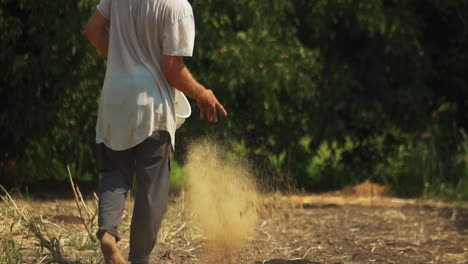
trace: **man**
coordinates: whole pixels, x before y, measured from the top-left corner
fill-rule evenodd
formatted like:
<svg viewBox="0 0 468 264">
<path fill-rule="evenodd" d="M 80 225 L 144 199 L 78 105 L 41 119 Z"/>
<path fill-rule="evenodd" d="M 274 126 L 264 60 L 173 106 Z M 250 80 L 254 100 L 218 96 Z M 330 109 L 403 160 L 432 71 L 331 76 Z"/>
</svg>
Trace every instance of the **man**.
<svg viewBox="0 0 468 264">
<path fill-rule="evenodd" d="M 134 264 L 149 263 L 149 256 L 154 246 L 164 213 L 166 209 L 169 184 L 170 158 L 175 142 L 175 138 L 174 87 L 195 100 L 200 110 L 200 117 L 213 122 L 217 122 L 217 111 L 226 116 L 226 111 L 211 91 L 207 89 L 195 80 L 183 62 L 183 56 L 191 56 L 193 51 L 195 31 L 192 9 L 187 0 L 101 0 L 84 30 L 84 34 L 99 51 L 108 57 L 106 74 L 102 90 L 96 129 L 97 151 L 97 160 L 100 178 L 99 227 L 97 234 L 106 263 L 113 264 L 126 263 L 115 245 L 121 239 L 117 229 L 122 216 L 126 195 L 131 182 L 132 174 L 136 172 L 137 189 L 130 233 L 130 244 L 129 261 Z"/>
</svg>

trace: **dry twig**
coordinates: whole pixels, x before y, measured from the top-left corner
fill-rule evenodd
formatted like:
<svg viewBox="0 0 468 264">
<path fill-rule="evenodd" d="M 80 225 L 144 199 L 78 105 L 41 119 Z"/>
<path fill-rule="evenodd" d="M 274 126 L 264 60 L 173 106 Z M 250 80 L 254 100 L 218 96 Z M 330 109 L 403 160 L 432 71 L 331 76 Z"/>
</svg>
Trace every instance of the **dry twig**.
<svg viewBox="0 0 468 264">
<path fill-rule="evenodd" d="M 22 218 L 27 222 L 29 221 L 28 218 L 25 213 L 24 210 L 20 210 L 13 198 L 12 198 L 7 190 L 0 184 L 0 187 L 3 191 L 7 197 L 9 199 L 7 199 L 2 196 L 2 200 L 6 201 L 5 202 L 13 204 L 13 205 L 18 213 L 19 213 Z"/>
<path fill-rule="evenodd" d="M 79 200 L 79 195 L 76 187 L 75 186 L 69 166 L 70 165 L 67 165 L 67 169 L 69 176 L 70 181 L 73 193 L 74 193 L 74 197 L 78 210 L 81 222 L 82 222 L 92 242 L 97 243 L 97 239 L 95 237 L 91 232 L 83 216 L 80 205 Z"/>
<path fill-rule="evenodd" d="M 75 185 L 79 200 L 80 200 L 87 214 L 89 219 L 92 217 L 93 213 L 89 208 L 84 201 L 83 197 L 78 186 L 79 185 Z"/>
<path fill-rule="evenodd" d="M 167 235 L 166 239 L 170 239 L 174 237 L 181 231 L 186 227 L 186 222 L 184 222 L 178 229 L 171 233 Z"/>
</svg>

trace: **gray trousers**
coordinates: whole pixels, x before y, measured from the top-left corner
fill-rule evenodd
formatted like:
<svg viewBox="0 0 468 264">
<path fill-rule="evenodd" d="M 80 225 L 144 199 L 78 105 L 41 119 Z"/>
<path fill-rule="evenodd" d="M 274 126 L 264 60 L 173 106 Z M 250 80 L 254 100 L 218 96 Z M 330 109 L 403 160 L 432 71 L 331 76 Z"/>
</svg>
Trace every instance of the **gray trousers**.
<svg viewBox="0 0 468 264">
<path fill-rule="evenodd" d="M 97 145 L 97 164 L 100 178 L 99 189 L 99 216 L 98 221 L 99 229 L 97 233 L 99 239 L 106 232 L 112 234 L 118 242 L 120 238 L 118 229 L 123 213 L 127 193 L 132 183 L 134 174 L 136 171 L 136 195 L 130 231 L 130 243 L 129 262 L 136 264 L 145 264 L 149 262 L 150 253 L 154 247 L 163 216 L 167 208 L 169 186 L 170 162 L 172 151 L 170 136 L 167 131 L 156 131 L 146 140 L 134 147 L 121 151 L 115 151 L 107 147 L 102 143 Z"/>
</svg>

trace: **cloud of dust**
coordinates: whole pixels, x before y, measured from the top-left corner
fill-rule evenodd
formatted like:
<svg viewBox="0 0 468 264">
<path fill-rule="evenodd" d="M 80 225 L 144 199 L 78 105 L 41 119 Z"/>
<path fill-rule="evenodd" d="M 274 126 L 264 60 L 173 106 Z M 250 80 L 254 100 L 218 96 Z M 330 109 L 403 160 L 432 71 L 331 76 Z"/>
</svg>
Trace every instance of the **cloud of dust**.
<svg viewBox="0 0 468 264">
<path fill-rule="evenodd" d="M 258 196 L 252 175 L 248 166 L 237 157 L 233 158 L 233 154 L 227 151 L 215 142 L 205 139 L 192 144 L 189 149 L 186 166 L 189 200 L 189 205 L 194 212 L 196 224 L 202 229 L 204 235 L 215 251 L 222 252 L 226 256 L 230 256 L 239 249 L 250 237 L 254 235 L 257 218 L 257 208 Z"/>
</svg>

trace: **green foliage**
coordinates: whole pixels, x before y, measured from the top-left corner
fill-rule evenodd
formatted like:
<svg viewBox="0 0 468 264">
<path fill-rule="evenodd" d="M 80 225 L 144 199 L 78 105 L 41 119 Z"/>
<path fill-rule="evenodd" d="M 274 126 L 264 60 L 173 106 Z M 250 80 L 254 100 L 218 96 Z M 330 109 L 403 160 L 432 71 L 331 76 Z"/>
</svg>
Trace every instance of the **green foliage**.
<svg viewBox="0 0 468 264">
<path fill-rule="evenodd" d="M 464 140 L 456 130 L 468 127 L 468 106 L 467 31 L 468 2 L 464 1 L 327 0 L 244 0 L 225 2 L 217 0 L 193 0 L 192 4 L 196 20 L 197 38 L 194 56 L 186 61 L 196 78 L 208 88 L 213 89 L 230 114 L 216 125 L 197 120 L 197 112 L 178 132 L 176 158 L 181 165 L 188 142 L 207 134 L 228 143 L 236 154 L 247 155 L 255 167 L 262 182 L 273 182 L 274 178 L 287 177 L 299 187 L 314 191 L 324 191 L 367 180 L 390 184 L 401 194 L 428 193 L 456 197 L 466 188 L 466 170 L 462 172 Z M 71 164 L 76 178 L 83 180 L 94 180 L 94 127 L 100 88 L 104 72 L 104 60 L 81 35 L 81 30 L 95 7 L 96 1 L 52 1 L 47 5 L 19 0 L 0 0 L 1 85 L 0 126 L 0 173 L 15 181 L 31 182 L 40 179 L 66 179 L 65 164 Z M 182 170 L 174 162 L 172 181 L 176 189 L 182 186 Z M 429 139 L 420 139 L 427 130 L 434 134 Z"/>
<path fill-rule="evenodd" d="M 337 143 L 328 144 L 330 143 L 324 143 L 317 149 L 316 154 L 312 156 L 307 168 L 307 178 L 305 179 L 303 184 L 310 185 L 306 187 L 312 188 L 315 186 L 320 186 L 320 189 L 325 190 L 344 186 L 345 184 L 349 184 L 349 179 L 342 176 L 345 175 L 345 168 L 342 159 L 342 155 L 345 150 L 338 147 Z"/>
<path fill-rule="evenodd" d="M 96 54 L 81 33 L 83 27 L 97 1 L 53 1 L 45 5 L 39 2 L 0 0 L 0 43 L 2 49 L 0 62 L 1 78 L 0 93 L 1 97 L 0 112 L 1 153 L 0 160 L 4 164 L 14 160 L 18 169 L 14 170 L 4 165 L 0 166 L 0 173 L 5 177 L 18 182 L 30 182 L 43 179 L 66 179 L 65 164 L 76 162 L 84 173 L 76 175 L 80 179 L 89 179 L 90 171 L 94 163 L 93 141 L 97 102 L 104 69 L 103 59 Z"/>
<path fill-rule="evenodd" d="M 1 241 L 0 242 L 0 263 L 5 264 L 17 264 L 24 263 L 21 252 L 20 251 L 13 240 L 3 240 Z"/>
<path fill-rule="evenodd" d="M 171 163 L 170 187 L 171 191 L 176 193 L 180 192 L 185 185 L 185 173 L 183 168 L 176 160 L 172 160 Z"/>
<path fill-rule="evenodd" d="M 441 132 L 438 128 L 434 128 L 428 139 L 419 139 L 412 143 L 401 144 L 398 149 L 393 155 L 389 155 L 388 159 L 377 167 L 376 173 L 382 179 L 384 183 L 391 186 L 399 195 L 408 196 L 422 196 L 429 198 L 445 199 L 455 201 L 464 201 L 468 200 L 468 138 L 463 130 L 452 133 L 449 138 L 460 137 L 460 140 L 447 141 L 448 131 Z"/>
</svg>

